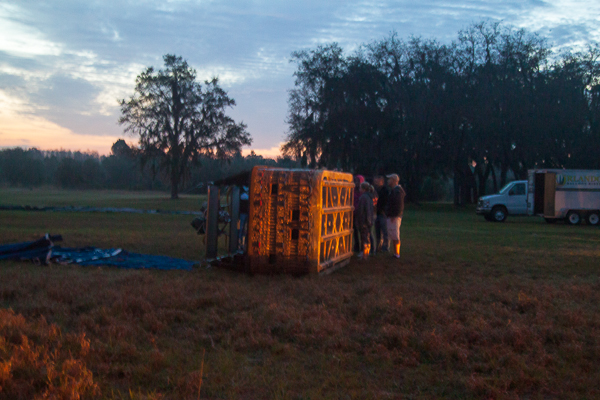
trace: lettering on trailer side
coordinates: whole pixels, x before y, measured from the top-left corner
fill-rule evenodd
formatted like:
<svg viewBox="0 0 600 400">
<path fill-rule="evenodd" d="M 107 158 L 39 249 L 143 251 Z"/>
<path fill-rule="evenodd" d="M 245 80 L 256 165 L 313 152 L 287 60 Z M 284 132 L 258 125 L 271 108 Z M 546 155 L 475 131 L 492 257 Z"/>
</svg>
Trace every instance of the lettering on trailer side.
<svg viewBox="0 0 600 400">
<path fill-rule="evenodd" d="M 570 188 L 574 189 L 577 188 L 586 189 L 584 188 L 600 187 L 600 174 L 596 173 L 592 174 L 575 174 L 564 173 L 560 174 L 557 174 L 556 179 L 557 188 Z"/>
</svg>

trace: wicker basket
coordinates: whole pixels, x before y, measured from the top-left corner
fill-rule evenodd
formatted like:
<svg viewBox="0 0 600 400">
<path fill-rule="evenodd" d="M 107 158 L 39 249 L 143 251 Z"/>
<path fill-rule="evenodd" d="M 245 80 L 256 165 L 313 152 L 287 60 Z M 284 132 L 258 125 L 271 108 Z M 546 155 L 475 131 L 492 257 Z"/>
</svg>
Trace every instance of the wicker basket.
<svg viewBox="0 0 600 400">
<path fill-rule="evenodd" d="M 252 170 L 250 193 L 250 206 L 247 260 L 247 267 L 250 273 L 320 273 L 338 268 L 347 264 L 352 254 L 353 194 L 354 186 L 352 174 L 322 170 L 282 169 L 258 166 Z"/>
</svg>

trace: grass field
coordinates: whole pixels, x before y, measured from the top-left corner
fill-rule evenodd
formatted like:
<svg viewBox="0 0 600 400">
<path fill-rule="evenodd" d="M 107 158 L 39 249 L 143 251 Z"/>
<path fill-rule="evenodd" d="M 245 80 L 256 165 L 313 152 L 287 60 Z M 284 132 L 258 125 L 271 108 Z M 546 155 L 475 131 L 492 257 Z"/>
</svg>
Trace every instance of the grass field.
<svg viewBox="0 0 600 400">
<path fill-rule="evenodd" d="M 50 188 L 36 188 L 32 189 L 14 188 L 0 189 L 0 205 L 9 205 L 47 207 L 83 206 L 96 207 L 126 207 L 142 209 L 178 210 L 197 211 L 205 196 L 180 194 L 180 199 L 171 202 L 168 195 L 163 192 L 138 192 L 107 190 L 62 190 Z"/>
<path fill-rule="evenodd" d="M 456 210 L 450 205 L 408 206 L 403 223 L 402 261 L 397 262 L 384 253 L 367 262 L 353 261 L 349 266 L 330 275 L 318 277 L 248 276 L 217 269 L 200 268 L 191 272 L 147 271 L 2 263 L 0 268 L 0 317 L 0 399 L 33 398 L 36 394 L 69 398 L 69 393 L 81 393 L 84 398 L 131 399 L 255 399 L 388 398 L 591 399 L 600 397 L 600 279 L 600 229 L 583 226 L 549 225 L 535 218 L 512 218 L 503 224 L 487 223 L 470 209 Z M 46 232 L 63 234 L 66 246 L 124 247 L 128 250 L 193 259 L 202 257 L 202 242 L 189 225 L 190 216 L 74 213 L 44 213 L 0 211 L 0 242 L 30 240 Z M 98 199 L 93 205 L 113 205 L 116 197 L 128 207 L 147 208 L 163 200 L 141 193 L 139 206 L 134 193 L 39 192 L 34 196 L 60 203 L 66 195 L 73 206 Z M 31 204 L 27 195 L 19 193 L 20 204 Z M 6 201 L 2 190 L 0 204 L 15 203 Z"/>
</svg>

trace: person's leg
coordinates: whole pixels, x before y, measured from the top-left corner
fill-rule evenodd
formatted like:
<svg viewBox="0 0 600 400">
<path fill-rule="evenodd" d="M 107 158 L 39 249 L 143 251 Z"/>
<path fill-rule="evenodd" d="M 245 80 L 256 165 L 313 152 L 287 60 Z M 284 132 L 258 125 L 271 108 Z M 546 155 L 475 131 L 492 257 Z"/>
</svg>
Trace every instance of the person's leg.
<svg viewBox="0 0 600 400">
<path fill-rule="evenodd" d="M 387 219 L 384 215 L 380 215 L 379 217 L 381 222 L 382 230 L 381 247 L 381 251 L 386 252 L 388 251 L 389 247 L 388 231 L 387 226 Z"/>
<path fill-rule="evenodd" d="M 401 241 L 398 240 L 396 241 L 397 240 L 393 241 L 394 249 L 394 257 L 399 258 L 400 258 L 400 255 Z"/>
<path fill-rule="evenodd" d="M 369 254 L 374 255 L 376 254 L 377 249 L 377 245 L 374 239 L 372 226 L 371 228 L 369 228 L 370 239 L 369 246 Z"/>
<path fill-rule="evenodd" d="M 393 246 L 394 256 L 396 258 L 400 258 L 400 226 L 401 218 L 388 218 L 388 236 L 391 241 Z"/>
<path fill-rule="evenodd" d="M 388 237 L 390 241 L 392 240 L 394 227 L 393 220 L 392 218 L 388 218 L 386 219 L 387 227 Z M 392 246 L 394 245 L 392 242 Z"/>
<path fill-rule="evenodd" d="M 398 218 L 396 223 L 395 232 L 397 232 L 397 235 L 395 243 L 395 250 L 394 248 L 396 258 L 400 258 L 401 240 L 400 234 L 402 218 Z"/>
<path fill-rule="evenodd" d="M 389 237 L 387 229 L 386 229 L 384 233 L 384 242 L 383 246 L 386 252 L 389 250 Z"/>
<path fill-rule="evenodd" d="M 359 253 L 361 250 L 360 234 L 359 229 L 357 225 L 354 225 L 353 228 L 353 235 L 354 241 L 353 245 L 354 249 L 353 249 L 355 253 Z"/>
<path fill-rule="evenodd" d="M 375 220 L 375 235 L 376 241 L 374 244 L 377 250 L 381 250 L 382 240 L 382 229 L 383 227 L 385 231 L 386 229 L 382 226 L 381 219 L 382 215 L 377 215 L 376 219 Z"/>
<path fill-rule="evenodd" d="M 370 232 L 370 228 L 367 226 L 362 226 L 360 229 L 361 236 L 362 250 L 362 259 L 364 260 L 368 259 L 369 254 L 370 250 L 370 243 L 371 245 L 370 239 L 371 235 Z"/>
</svg>

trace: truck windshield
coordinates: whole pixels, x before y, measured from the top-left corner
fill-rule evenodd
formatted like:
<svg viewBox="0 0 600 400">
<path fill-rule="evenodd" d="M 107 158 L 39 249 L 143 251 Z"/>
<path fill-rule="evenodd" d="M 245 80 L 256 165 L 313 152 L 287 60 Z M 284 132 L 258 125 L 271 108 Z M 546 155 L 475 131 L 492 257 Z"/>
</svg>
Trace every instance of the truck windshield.
<svg viewBox="0 0 600 400">
<path fill-rule="evenodd" d="M 508 193 L 509 190 L 513 185 L 512 181 L 511 183 L 506 184 L 499 192 L 499 194 L 503 194 Z"/>
</svg>

